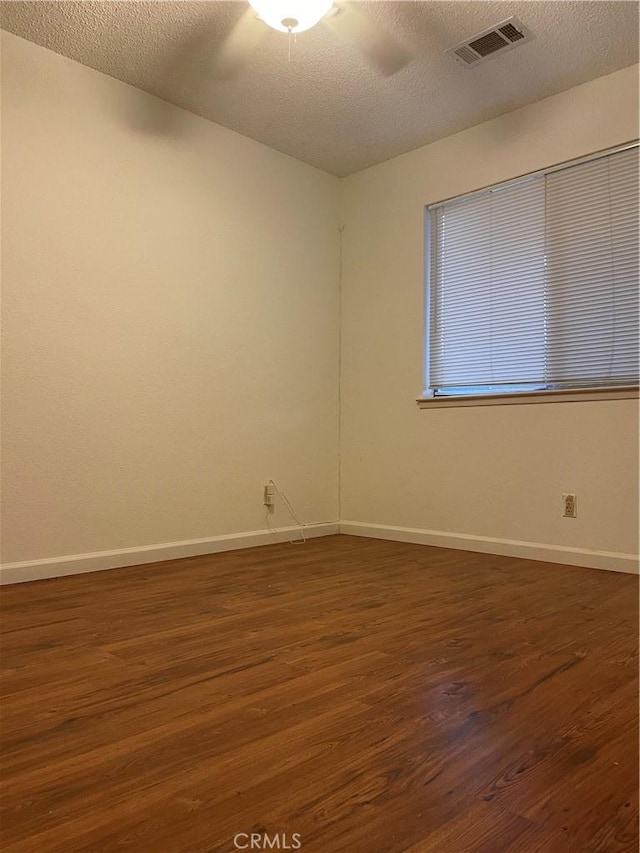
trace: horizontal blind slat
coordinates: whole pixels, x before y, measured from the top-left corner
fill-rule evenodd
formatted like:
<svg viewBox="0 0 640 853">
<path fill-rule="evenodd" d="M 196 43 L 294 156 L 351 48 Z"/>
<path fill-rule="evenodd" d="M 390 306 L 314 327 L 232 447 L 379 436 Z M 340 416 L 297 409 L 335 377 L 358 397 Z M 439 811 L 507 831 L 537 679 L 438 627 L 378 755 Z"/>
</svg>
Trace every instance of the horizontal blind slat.
<svg viewBox="0 0 640 853">
<path fill-rule="evenodd" d="M 430 386 L 434 388 L 539 383 L 606 383 L 637 380 L 638 364 L 638 149 L 633 148 L 545 175 L 540 175 L 441 205 L 431 210 L 430 345 Z"/>
</svg>

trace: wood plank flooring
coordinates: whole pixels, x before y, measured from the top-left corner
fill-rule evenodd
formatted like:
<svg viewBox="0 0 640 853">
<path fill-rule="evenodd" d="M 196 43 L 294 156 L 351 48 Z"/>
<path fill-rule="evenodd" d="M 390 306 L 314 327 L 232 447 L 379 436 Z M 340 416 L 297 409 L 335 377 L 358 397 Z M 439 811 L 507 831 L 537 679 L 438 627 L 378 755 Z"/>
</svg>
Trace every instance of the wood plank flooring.
<svg viewBox="0 0 640 853">
<path fill-rule="evenodd" d="M 413 853 L 637 851 L 637 645 L 638 623 L 637 580 L 633 576 L 398 543 L 335 535 L 294 547 L 287 544 L 19 585 L 2 590 L 2 816 L 0 849 L 6 853 L 106 853 L 207 853 L 262 849 L 363 853 Z"/>
</svg>

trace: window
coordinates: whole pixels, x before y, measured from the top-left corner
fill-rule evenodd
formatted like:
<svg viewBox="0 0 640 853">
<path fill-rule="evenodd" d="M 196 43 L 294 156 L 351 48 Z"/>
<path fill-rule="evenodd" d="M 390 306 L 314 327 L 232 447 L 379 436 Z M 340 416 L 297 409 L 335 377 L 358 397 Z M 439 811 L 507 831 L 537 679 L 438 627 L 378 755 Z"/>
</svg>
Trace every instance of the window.
<svg viewBox="0 0 640 853">
<path fill-rule="evenodd" d="M 429 207 L 427 223 L 428 270 L 427 371 L 426 396 L 440 397 L 627 387 L 638 383 L 638 146 L 634 145 L 570 165 L 562 166 Z"/>
</svg>

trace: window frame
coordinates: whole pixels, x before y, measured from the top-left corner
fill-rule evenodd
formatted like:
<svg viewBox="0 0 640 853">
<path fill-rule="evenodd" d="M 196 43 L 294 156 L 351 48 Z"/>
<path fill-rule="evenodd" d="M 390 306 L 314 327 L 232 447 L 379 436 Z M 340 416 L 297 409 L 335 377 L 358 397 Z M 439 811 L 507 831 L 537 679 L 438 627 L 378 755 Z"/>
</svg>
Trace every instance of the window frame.
<svg viewBox="0 0 640 853">
<path fill-rule="evenodd" d="M 634 139 L 611 148 L 601 149 L 584 156 L 572 159 L 475 189 L 469 192 L 436 201 L 424 206 L 424 304 L 423 327 L 423 393 L 416 401 L 420 408 L 441 408 L 455 406 L 500 405 L 570 402 L 585 402 L 595 400 L 639 399 L 640 385 L 618 385 L 590 387 L 549 387 L 541 389 L 538 382 L 529 388 L 522 387 L 516 391 L 495 391 L 474 393 L 437 395 L 429 388 L 430 366 L 431 300 L 434 261 L 433 257 L 432 210 L 453 201 L 467 199 L 487 191 L 508 186 L 536 176 L 543 176 L 640 146 L 640 140 Z"/>
</svg>

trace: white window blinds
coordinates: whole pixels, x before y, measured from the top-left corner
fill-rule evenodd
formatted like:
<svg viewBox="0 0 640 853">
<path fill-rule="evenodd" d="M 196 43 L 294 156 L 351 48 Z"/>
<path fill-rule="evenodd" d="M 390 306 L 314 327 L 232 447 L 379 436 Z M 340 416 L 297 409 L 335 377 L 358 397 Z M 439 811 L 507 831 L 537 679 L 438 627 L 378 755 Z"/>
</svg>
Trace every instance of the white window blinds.
<svg viewBox="0 0 640 853">
<path fill-rule="evenodd" d="M 638 148 L 634 147 L 582 163 L 539 174 L 430 208 L 430 257 L 428 383 L 432 393 L 447 394 L 625 385 L 638 383 Z"/>
</svg>

